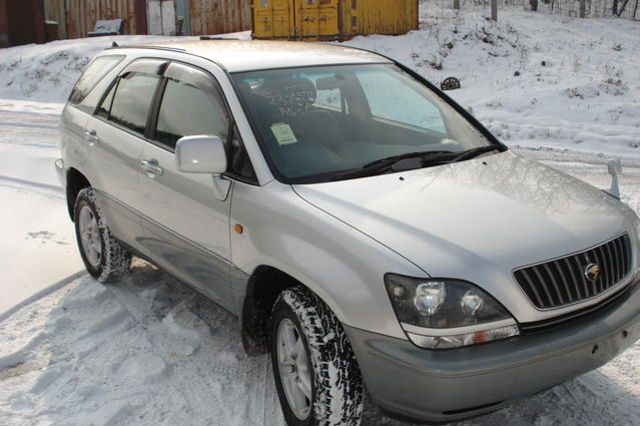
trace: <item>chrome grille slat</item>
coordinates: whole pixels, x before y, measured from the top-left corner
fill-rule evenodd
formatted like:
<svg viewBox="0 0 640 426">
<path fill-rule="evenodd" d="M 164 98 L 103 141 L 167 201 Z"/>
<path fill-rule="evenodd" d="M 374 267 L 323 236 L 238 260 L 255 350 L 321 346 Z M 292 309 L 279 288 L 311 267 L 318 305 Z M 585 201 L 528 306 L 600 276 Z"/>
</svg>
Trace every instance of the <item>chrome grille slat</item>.
<svg viewBox="0 0 640 426">
<path fill-rule="evenodd" d="M 607 267 L 605 271 L 607 278 L 607 289 L 614 285 L 617 281 L 614 272 L 614 261 L 611 254 L 611 251 L 608 244 L 607 245 L 601 246 L 600 249 L 605 257 L 606 261 L 606 265 Z"/>
<path fill-rule="evenodd" d="M 558 300 L 559 300 L 560 304 L 565 304 L 565 300 L 560 289 L 556 279 L 555 278 L 552 273 L 548 263 L 542 265 L 546 274 L 551 282 L 556 295 Z"/>
<path fill-rule="evenodd" d="M 567 258 L 563 258 L 564 262 L 567 266 L 566 272 L 567 270 L 567 274 L 571 279 L 573 283 L 574 287 L 576 291 L 576 300 L 579 300 L 583 298 L 581 289 L 577 279 L 576 278 L 576 274 L 572 272 L 573 270 L 572 262 Z"/>
<path fill-rule="evenodd" d="M 553 306 L 555 303 L 552 297 L 548 287 L 538 267 L 534 267 L 533 270 L 534 274 L 537 278 L 540 281 L 538 281 L 542 287 L 548 299 L 548 306 Z"/>
<path fill-rule="evenodd" d="M 630 274 L 632 265 L 631 256 L 631 241 L 627 234 L 582 252 L 523 268 L 514 271 L 514 277 L 534 305 L 540 309 L 554 309 L 595 297 L 612 288 L 625 279 Z M 595 279 L 587 277 L 587 266 L 593 263 L 597 264 L 600 269 L 600 275 Z"/>
<path fill-rule="evenodd" d="M 619 255 L 617 245 L 617 239 L 616 242 L 613 244 L 611 246 L 612 255 L 614 260 L 613 265 L 614 270 L 615 282 L 619 281 L 622 278 L 621 274 L 621 270 L 619 260 L 620 262 Z"/>
<path fill-rule="evenodd" d="M 538 293 L 537 287 L 533 282 L 529 274 L 526 270 L 520 270 L 522 271 L 517 271 L 522 274 L 528 285 L 528 288 L 530 288 L 535 298 L 538 305 L 543 306 L 544 304 L 539 292 Z"/>
<path fill-rule="evenodd" d="M 555 261 L 550 263 L 550 264 L 555 274 L 560 277 L 568 298 L 569 298 L 568 302 L 573 302 L 578 299 L 577 295 L 573 294 L 570 286 L 567 279 L 566 274 L 563 273 L 560 263 L 560 261 Z"/>
<path fill-rule="evenodd" d="M 621 275 L 624 275 L 624 247 L 623 249 L 624 244 L 620 240 L 616 240 L 616 242 L 615 246 L 618 252 L 618 256 L 617 259 L 619 267 L 620 272 L 621 270 Z"/>
<path fill-rule="evenodd" d="M 623 256 L 623 260 L 627 262 L 630 262 L 630 257 L 631 255 L 629 246 L 625 244 L 622 245 Z"/>
</svg>

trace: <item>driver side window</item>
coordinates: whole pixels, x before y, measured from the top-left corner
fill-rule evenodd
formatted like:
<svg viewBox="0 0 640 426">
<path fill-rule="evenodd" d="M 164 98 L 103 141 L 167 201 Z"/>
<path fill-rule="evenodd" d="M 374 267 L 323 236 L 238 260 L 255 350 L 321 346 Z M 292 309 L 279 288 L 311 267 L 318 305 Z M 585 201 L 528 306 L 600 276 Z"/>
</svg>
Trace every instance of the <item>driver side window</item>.
<svg viewBox="0 0 640 426">
<path fill-rule="evenodd" d="M 213 93 L 208 93 L 185 81 L 169 78 L 167 80 L 158 115 L 155 136 L 155 140 L 171 149 L 175 148 L 177 140 L 184 136 L 210 134 L 219 136 L 223 141 L 227 140 L 230 119 L 224 107 Z"/>
<path fill-rule="evenodd" d="M 255 180 L 255 174 L 237 129 L 232 123 L 232 119 L 224 101 L 223 93 L 217 82 L 209 75 L 202 71 L 180 64 L 172 63 L 165 73 L 165 82 L 158 111 L 153 138 L 156 142 L 174 152 L 177 141 L 184 136 L 201 135 L 217 135 L 225 142 L 228 159 L 228 172 L 248 180 Z"/>
</svg>

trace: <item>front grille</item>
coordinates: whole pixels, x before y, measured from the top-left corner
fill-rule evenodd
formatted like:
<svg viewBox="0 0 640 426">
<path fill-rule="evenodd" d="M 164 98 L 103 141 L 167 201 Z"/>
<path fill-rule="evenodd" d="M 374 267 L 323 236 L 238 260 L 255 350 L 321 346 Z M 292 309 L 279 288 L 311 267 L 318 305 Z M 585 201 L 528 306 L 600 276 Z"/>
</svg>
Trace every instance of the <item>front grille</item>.
<svg viewBox="0 0 640 426">
<path fill-rule="evenodd" d="M 620 282 L 630 274 L 632 265 L 631 241 L 627 234 L 583 252 L 540 264 L 523 268 L 515 271 L 514 275 L 516 280 L 534 305 L 539 309 L 551 309 L 561 307 L 592 298 L 604 292 Z M 592 264 L 598 265 L 600 270 L 599 278 L 592 280 L 587 277 L 586 268 Z"/>
<path fill-rule="evenodd" d="M 535 322 L 521 323 L 519 325 L 522 334 L 532 334 L 554 330 L 563 325 L 574 325 L 581 321 L 587 321 L 601 317 L 607 313 L 616 309 L 628 299 L 634 284 L 623 287 L 620 291 L 615 292 L 604 300 L 596 304 L 566 314 Z"/>
</svg>

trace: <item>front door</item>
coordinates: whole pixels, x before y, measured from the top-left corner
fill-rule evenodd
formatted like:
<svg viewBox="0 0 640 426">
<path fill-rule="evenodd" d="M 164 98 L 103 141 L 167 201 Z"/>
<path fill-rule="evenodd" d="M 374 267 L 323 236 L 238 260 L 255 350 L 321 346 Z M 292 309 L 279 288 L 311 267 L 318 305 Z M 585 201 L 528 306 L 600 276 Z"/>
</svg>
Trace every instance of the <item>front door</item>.
<svg viewBox="0 0 640 426">
<path fill-rule="evenodd" d="M 222 92 L 217 83 L 208 73 L 183 64 L 171 63 L 167 68 L 157 96 L 160 100 L 156 105 L 142 152 L 140 164 L 141 170 L 139 191 L 144 239 L 143 243 L 152 256 L 152 260 L 231 311 L 235 310 L 229 282 L 230 252 L 229 228 L 230 196 L 223 200 L 216 197 L 212 175 L 183 173 L 177 169 L 174 152 L 177 140 L 182 136 L 195 135 L 217 135 L 226 141 L 231 121 L 223 100 Z"/>
</svg>

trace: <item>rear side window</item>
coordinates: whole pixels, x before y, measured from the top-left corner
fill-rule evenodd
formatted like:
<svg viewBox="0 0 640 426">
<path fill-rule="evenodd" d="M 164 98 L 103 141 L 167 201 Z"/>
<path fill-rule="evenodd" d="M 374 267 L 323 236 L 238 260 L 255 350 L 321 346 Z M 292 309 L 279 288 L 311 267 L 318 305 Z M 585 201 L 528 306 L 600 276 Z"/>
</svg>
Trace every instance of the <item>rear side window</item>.
<svg viewBox="0 0 640 426">
<path fill-rule="evenodd" d="M 77 82 L 70 95 L 69 100 L 70 103 L 77 104 L 83 101 L 84 99 L 100 80 L 120 62 L 121 62 L 124 56 L 103 56 L 95 59 L 90 63 Z"/>
<path fill-rule="evenodd" d="M 111 105 L 110 112 L 106 111 L 109 120 L 142 135 L 145 131 L 146 122 L 151 103 L 158 83 L 160 79 L 157 75 L 153 75 L 138 73 L 129 73 L 119 79 Z M 109 94 L 101 106 L 101 109 L 107 105 L 104 103 L 109 101 Z"/>
<path fill-rule="evenodd" d="M 227 136 L 230 124 L 229 118 L 225 108 L 214 89 L 206 91 L 186 82 L 173 79 L 168 79 L 158 115 L 155 139 L 170 148 L 175 148 L 177 140 L 184 136 L 210 134 L 219 136 L 223 141 L 227 140 Z"/>
</svg>

